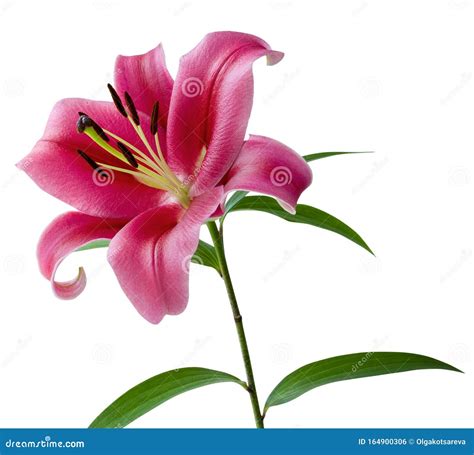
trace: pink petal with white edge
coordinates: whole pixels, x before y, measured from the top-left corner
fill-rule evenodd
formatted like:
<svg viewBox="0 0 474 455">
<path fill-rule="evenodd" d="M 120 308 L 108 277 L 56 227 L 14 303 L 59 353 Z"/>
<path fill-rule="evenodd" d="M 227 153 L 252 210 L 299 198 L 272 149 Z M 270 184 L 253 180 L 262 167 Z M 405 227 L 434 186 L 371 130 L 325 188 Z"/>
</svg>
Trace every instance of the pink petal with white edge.
<svg viewBox="0 0 474 455">
<path fill-rule="evenodd" d="M 159 101 L 160 123 L 162 126 L 166 126 L 173 84 L 173 80 L 168 71 L 166 65 L 164 52 L 161 44 L 145 54 L 132 56 L 118 56 L 115 65 L 115 82 L 116 88 L 121 95 L 126 91 L 130 94 L 138 110 L 150 115 L 152 111 L 154 102 Z"/>
<path fill-rule="evenodd" d="M 66 282 L 57 282 L 54 278 L 57 269 L 62 260 L 78 248 L 98 239 L 111 239 L 122 227 L 124 223 L 94 217 L 77 212 L 67 212 L 54 219 L 43 232 L 38 244 L 37 253 L 40 271 L 51 282 L 54 293 L 61 299 L 72 299 L 76 297 L 84 290 L 86 283 L 86 274 L 81 266 L 76 278 Z"/>
<path fill-rule="evenodd" d="M 129 122 L 119 114 L 112 103 L 91 101 L 84 99 L 65 99 L 55 105 L 50 116 L 43 136 L 33 149 L 17 166 L 28 174 L 40 188 L 77 209 L 90 215 L 108 218 L 130 219 L 142 212 L 161 203 L 167 195 L 163 192 L 141 184 L 131 175 L 115 171 L 107 171 L 102 179 L 78 154 L 76 149 L 81 149 L 96 161 L 123 167 L 123 163 L 96 145 L 87 135 L 76 132 L 76 124 L 79 111 L 87 113 L 103 128 L 115 133 L 134 145 L 140 145 L 139 139 Z M 145 116 L 144 121 L 149 119 Z"/>
<path fill-rule="evenodd" d="M 300 195 L 312 183 L 312 172 L 309 166 L 301 156 L 285 145 L 273 139 L 262 136 L 251 135 L 249 140 L 245 142 L 238 156 L 223 181 L 226 193 L 235 190 L 242 190 L 253 191 L 275 197 L 283 208 L 291 213 L 295 213 L 295 208 Z"/>
<path fill-rule="evenodd" d="M 175 315 L 181 313 L 187 305 L 189 293 L 189 284 L 188 269 L 190 260 L 198 245 L 201 225 L 211 216 L 223 197 L 223 187 L 217 187 L 194 199 L 186 212 L 180 206 L 174 205 L 164 206 L 145 212 L 127 224 L 111 242 L 108 253 L 108 258 L 122 288 L 140 314 L 151 323 L 159 323 L 166 314 Z"/>
<path fill-rule="evenodd" d="M 271 50 L 267 43 L 255 36 L 236 32 L 216 32 L 208 35 L 190 52 L 182 57 L 173 90 L 169 115 L 167 137 L 169 156 L 175 169 L 181 168 L 183 177 L 192 179 L 193 183 L 192 195 L 196 195 L 217 184 L 230 167 L 238 153 L 243 141 L 253 101 L 253 87 L 252 64 L 256 59 L 265 55 L 269 64 L 275 64 L 283 57 L 282 53 Z M 201 154 L 204 144 L 207 149 L 204 161 L 200 163 Z"/>
</svg>

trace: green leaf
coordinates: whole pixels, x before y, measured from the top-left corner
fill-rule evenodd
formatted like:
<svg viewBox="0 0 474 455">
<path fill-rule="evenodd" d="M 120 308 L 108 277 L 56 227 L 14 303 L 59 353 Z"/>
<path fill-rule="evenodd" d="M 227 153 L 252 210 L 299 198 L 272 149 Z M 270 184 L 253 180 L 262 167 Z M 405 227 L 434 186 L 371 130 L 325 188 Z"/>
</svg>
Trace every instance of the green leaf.
<svg viewBox="0 0 474 455">
<path fill-rule="evenodd" d="M 227 213 L 232 210 L 233 207 L 241 200 L 246 197 L 249 192 L 247 191 L 236 191 L 229 199 L 226 203 L 225 212 L 226 213 Z"/>
<path fill-rule="evenodd" d="M 75 250 L 76 252 L 80 251 L 84 251 L 99 248 L 103 248 L 108 247 L 110 243 L 110 239 L 99 239 L 86 244 L 82 246 Z"/>
<path fill-rule="evenodd" d="M 220 274 L 221 274 L 220 268 L 215 248 L 211 245 L 201 240 L 200 239 L 198 247 L 191 260 L 194 263 L 213 268 Z"/>
<path fill-rule="evenodd" d="M 370 352 L 366 353 L 356 353 L 329 358 L 305 365 L 287 376 L 278 384 L 268 397 L 264 410 L 264 415 L 270 406 L 276 406 L 288 402 L 317 387 L 335 382 L 366 377 L 424 369 L 441 369 L 461 372 L 457 368 L 433 358 L 411 353 L 389 352 Z"/>
<path fill-rule="evenodd" d="M 293 215 L 282 209 L 276 200 L 266 196 L 247 196 L 236 203 L 230 210 L 230 212 L 245 210 L 254 210 L 272 214 L 291 222 L 307 224 L 325 229 L 340 234 L 373 254 L 373 252 L 361 237 L 352 229 L 344 223 L 331 215 L 319 209 L 306 205 L 298 204 L 296 208 L 296 213 Z"/>
<path fill-rule="evenodd" d="M 311 154 L 303 156 L 306 162 L 309 162 L 333 156 L 351 154 L 355 154 L 374 153 L 370 151 L 354 152 L 348 152 L 334 151 L 332 152 L 323 152 Z"/>
<path fill-rule="evenodd" d="M 221 275 L 219 264 L 215 250 L 213 246 L 201 240 L 200 239 L 197 249 L 192 258 L 191 262 L 201 265 L 213 268 Z M 105 239 L 99 239 L 91 242 L 75 250 L 76 252 L 89 250 L 99 248 L 104 248 L 109 246 L 111 240 Z"/>
<path fill-rule="evenodd" d="M 90 424 L 90 428 L 122 428 L 156 407 L 170 399 L 187 391 L 208 385 L 225 382 L 233 382 L 241 385 L 246 389 L 246 384 L 238 378 L 223 372 L 202 368 L 192 367 L 168 371 L 155 376 L 137 385 L 122 395 L 109 406 Z"/>
</svg>

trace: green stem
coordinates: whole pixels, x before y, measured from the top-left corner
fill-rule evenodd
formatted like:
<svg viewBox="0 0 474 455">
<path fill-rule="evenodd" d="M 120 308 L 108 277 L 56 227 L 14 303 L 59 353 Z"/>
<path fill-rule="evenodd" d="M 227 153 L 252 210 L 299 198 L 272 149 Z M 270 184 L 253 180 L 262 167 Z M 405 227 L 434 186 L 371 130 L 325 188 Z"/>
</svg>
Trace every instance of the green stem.
<svg viewBox="0 0 474 455">
<path fill-rule="evenodd" d="M 217 255 L 222 275 L 224 281 L 231 306 L 240 346 L 247 377 L 247 384 L 253 410 L 255 422 L 257 428 L 264 428 L 263 418 L 260 410 L 257 392 L 254 378 L 250 356 L 247 343 L 242 319 L 236 298 L 235 293 L 229 272 L 225 255 L 223 239 L 223 233 L 222 224 L 220 233 L 214 221 L 206 223 L 212 238 Z"/>
</svg>

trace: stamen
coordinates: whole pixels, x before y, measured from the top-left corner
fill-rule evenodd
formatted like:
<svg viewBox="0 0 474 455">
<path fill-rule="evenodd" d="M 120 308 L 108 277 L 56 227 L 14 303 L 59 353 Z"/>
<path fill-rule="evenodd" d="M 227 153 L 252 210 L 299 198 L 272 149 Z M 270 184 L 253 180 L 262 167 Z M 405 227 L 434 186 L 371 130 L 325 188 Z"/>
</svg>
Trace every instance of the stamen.
<svg viewBox="0 0 474 455">
<path fill-rule="evenodd" d="M 169 191 L 173 191 L 173 188 L 169 184 L 167 180 L 161 177 L 156 175 L 152 176 L 141 173 L 138 171 L 133 171 L 129 169 L 122 168 L 108 164 L 102 163 L 98 163 L 99 168 L 107 169 L 132 175 L 139 181 L 149 186 L 162 190 Z"/>
<path fill-rule="evenodd" d="M 103 130 L 98 124 L 93 121 L 93 122 L 92 126 L 95 131 L 104 141 L 109 142 L 110 139 L 108 137 Z"/>
<path fill-rule="evenodd" d="M 129 142 L 109 131 L 101 128 L 93 119 L 83 112 L 79 112 L 79 118 L 77 122 L 77 131 L 90 137 L 92 141 L 108 153 L 126 165 L 113 165 L 95 161 L 81 150 L 77 150 L 78 154 L 96 171 L 102 175 L 107 169 L 132 175 L 137 181 L 151 187 L 172 193 L 179 201 L 183 207 L 188 208 L 190 203 L 189 188 L 176 176 L 167 163 L 162 152 L 158 132 L 159 108 L 158 102 L 154 103 L 150 121 L 150 131 L 155 140 L 156 151 L 150 144 L 146 135 L 141 127 L 138 112 L 128 92 L 124 93 L 126 108 L 112 85 L 108 83 L 108 87 L 115 105 L 121 114 L 127 118 L 149 153 L 145 153 Z M 111 143 L 109 137 L 115 139 L 116 145 Z"/>
<path fill-rule="evenodd" d="M 107 86 L 109 90 L 114 103 L 117 109 L 120 113 L 122 115 L 127 119 L 128 115 L 122 102 L 120 97 L 114 88 L 111 84 L 107 84 Z"/>
<path fill-rule="evenodd" d="M 156 135 L 158 128 L 158 123 L 159 105 L 158 101 L 156 101 L 153 106 L 153 108 L 150 123 L 150 130 L 152 135 Z"/>
<path fill-rule="evenodd" d="M 101 174 L 106 172 L 93 160 L 93 159 L 80 149 L 77 149 L 78 154 L 87 162 L 94 171 L 96 171 Z"/>
<path fill-rule="evenodd" d="M 124 94 L 126 103 L 130 114 L 135 125 L 139 126 L 140 124 L 138 113 L 132 99 L 128 93 L 129 92 L 125 92 Z"/>
<path fill-rule="evenodd" d="M 138 163 L 134 156 L 131 152 L 124 144 L 119 141 L 117 141 L 117 145 L 121 151 L 132 167 L 137 168 L 138 168 Z"/>
<path fill-rule="evenodd" d="M 122 153 L 117 150 L 113 147 L 107 142 L 102 139 L 92 127 L 86 126 L 83 131 L 89 137 L 99 146 L 112 155 L 116 158 L 125 163 L 129 164 L 129 161 L 124 157 Z M 145 174 L 149 175 L 151 177 L 157 176 L 156 172 L 153 171 L 146 167 L 139 165 L 138 170 Z M 116 139 L 120 141 L 120 138 Z"/>
<path fill-rule="evenodd" d="M 139 149 L 132 144 L 125 140 L 119 136 L 111 132 L 112 131 L 105 130 L 106 134 L 107 134 L 116 140 L 121 142 L 127 147 L 138 155 L 138 160 L 152 168 L 161 174 L 163 172 L 161 168 L 158 164 L 153 161 L 144 153 Z"/>
</svg>

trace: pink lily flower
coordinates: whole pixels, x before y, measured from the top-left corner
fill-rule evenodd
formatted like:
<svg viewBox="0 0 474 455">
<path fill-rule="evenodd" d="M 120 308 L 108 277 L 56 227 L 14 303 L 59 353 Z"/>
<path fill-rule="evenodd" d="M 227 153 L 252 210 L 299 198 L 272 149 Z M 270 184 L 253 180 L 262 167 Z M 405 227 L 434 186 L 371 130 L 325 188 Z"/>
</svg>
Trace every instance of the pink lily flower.
<svg viewBox="0 0 474 455">
<path fill-rule="evenodd" d="M 300 195 L 312 182 L 311 170 L 301 157 L 283 144 L 262 136 L 245 137 L 253 96 L 252 62 L 265 55 L 270 65 L 277 63 L 284 55 L 270 49 L 269 45 L 255 36 L 232 32 L 220 32 L 207 35 L 192 51 L 182 57 L 175 82 L 169 75 L 161 45 L 143 55 L 116 58 L 115 89 L 109 85 L 113 102 L 103 102 L 80 99 L 64 99 L 54 106 L 43 136 L 28 155 L 18 164 L 42 189 L 79 210 L 66 213 L 53 220 L 41 236 L 38 248 L 39 267 L 59 298 L 70 299 L 80 294 L 86 285 L 86 277 L 82 267 L 74 280 L 60 283 L 53 278 L 60 262 L 77 248 L 97 239 L 111 239 L 108 259 L 125 293 L 142 316 L 152 323 L 159 323 L 166 314 L 174 315 L 183 312 L 188 302 L 188 264 L 197 247 L 201 225 L 213 217 L 220 216 L 227 193 L 236 190 L 248 190 L 274 196 L 287 211 L 293 211 Z"/>
</svg>

